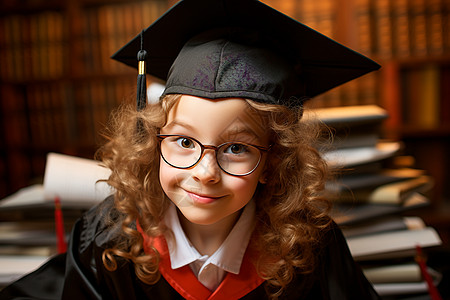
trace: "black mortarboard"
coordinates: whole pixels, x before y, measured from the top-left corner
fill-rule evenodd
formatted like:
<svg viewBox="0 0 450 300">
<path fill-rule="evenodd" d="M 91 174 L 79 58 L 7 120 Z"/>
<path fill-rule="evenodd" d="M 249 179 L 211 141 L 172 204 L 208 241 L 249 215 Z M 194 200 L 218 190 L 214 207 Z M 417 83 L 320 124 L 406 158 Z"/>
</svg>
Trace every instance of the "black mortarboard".
<svg viewBox="0 0 450 300">
<path fill-rule="evenodd" d="M 163 80 L 167 80 L 165 94 L 179 93 L 214 99 L 230 97 L 249 98 L 261 102 L 297 106 L 305 99 L 313 97 L 339 85 L 379 68 L 378 64 L 373 61 L 287 16 L 256 0 L 181 0 L 148 28 L 113 55 L 113 58 L 133 67 L 138 67 L 136 55 L 142 48 L 148 52 L 146 72 Z"/>
</svg>

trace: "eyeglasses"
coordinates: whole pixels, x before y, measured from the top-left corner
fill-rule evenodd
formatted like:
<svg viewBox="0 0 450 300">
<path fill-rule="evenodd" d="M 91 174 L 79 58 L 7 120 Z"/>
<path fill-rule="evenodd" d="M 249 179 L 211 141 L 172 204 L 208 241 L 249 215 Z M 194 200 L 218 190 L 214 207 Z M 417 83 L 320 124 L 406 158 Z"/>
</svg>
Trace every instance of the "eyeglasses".
<svg viewBox="0 0 450 300">
<path fill-rule="evenodd" d="M 221 170 L 228 174 L 236 176 L 243 176 L 251 174 L 258 166 L 262 157 L 262 152 L 268 152 L 271 146 L 265 147 L 239 142 L 227 142 L 218 146 L 204 145 L 192 137 L 181 135 L 164 135 L 158 134 L 157 136 L 160 141 L 161 156 L 166 163 L 173 167 L 181 169 L 187 169 L 193 167 L 202 159 L 205 149 L 214 150 L 217 163 Z"/>
</svg>

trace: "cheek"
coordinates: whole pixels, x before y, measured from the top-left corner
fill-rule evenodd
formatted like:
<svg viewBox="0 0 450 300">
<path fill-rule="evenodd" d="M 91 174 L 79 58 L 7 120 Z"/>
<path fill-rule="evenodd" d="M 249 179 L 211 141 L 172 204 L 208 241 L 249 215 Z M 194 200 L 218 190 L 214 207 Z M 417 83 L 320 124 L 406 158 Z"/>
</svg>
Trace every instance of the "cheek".
<svg viewBox="0 0 450 300">
<path fill-rule="evenodd" d="M 174 186 L 177 181 L 177 169 L 172 167 L 168 165 L 161 159 L 160 164 L 159 175 L 160 183 L 163 189 L 166 194 L 170 193 L 170 189 L 174 187 Z"/>
<path fill-rule="evenodd" d="M 186 194 L 181 187 L 181 185 L 185 186 L 189 186 L 190 180 L 189 172 L 185 170 L 181 170 L 168 165 L 161 159 L 159 173 L 159 178 L 161 186 L 164 192 L 169 199 L 173 202 L 178 204 L 185 200 Z"/>
<path fill-rule="evenodd" d="M 231 177 L 227 179 L 229 180 L 224 180 L 224 185 L 233 191 L 234 195 L 239 199 L 242 199 L 242 201 L 249 201 L 253 196 L 255 192 L 258 182 L 258 176 L 253 176 L 249 178 L 243 177 Z"/>
</svg>

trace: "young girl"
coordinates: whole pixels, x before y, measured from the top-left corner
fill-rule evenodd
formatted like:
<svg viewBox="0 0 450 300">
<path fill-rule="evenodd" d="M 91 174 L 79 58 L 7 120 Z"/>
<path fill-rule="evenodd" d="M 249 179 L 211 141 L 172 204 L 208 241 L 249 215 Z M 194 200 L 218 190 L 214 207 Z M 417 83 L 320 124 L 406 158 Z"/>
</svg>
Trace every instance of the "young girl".
<svg viewBox="0 0 450 300">
<path fill-rule="evenodd" d="M 328 215 L 329 204 L 321 195 L 329 174 L 326 164 L 314 146 L 319 135 L 316 123 L 301 119 L 305 99 L 377 68 L 376 64 L 257 1 L 249 0 L 183 0 L 114 57 L 127 62 L 127 53 L 149 48 L 148 73 L 167 79 L 166 88 L 160 101 L 140 109 L 124 106 L 114 116 L 110 140 L 99 152 L 104 163 L 113 173 L 107 181 L 117 193 L 84 215 L 74 228 L 68 253 L 55 258 L 42 268 L 4 290 L 2 300 L 15 295 L 46 299 L 225 299 L 378 299 L 377 295 L 354 262 L 341 233 Z"/>
</svg>

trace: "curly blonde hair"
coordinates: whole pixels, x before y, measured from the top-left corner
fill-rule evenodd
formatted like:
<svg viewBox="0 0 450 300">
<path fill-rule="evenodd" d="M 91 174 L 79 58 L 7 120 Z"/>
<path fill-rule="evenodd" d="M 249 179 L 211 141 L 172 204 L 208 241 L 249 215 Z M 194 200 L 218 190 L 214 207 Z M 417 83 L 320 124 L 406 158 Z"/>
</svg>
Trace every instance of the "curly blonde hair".
<svg viewBox="0 0 450 300">
<path fill-rule="evenodd" d="M 266 164 L 264 175 L 266 183 L 258 185 L 255 195 L 257 226 L 250 246 L 255 248 L 261 254 L 255 263 L 260 276 L 267 280 L 267 291 L 274 298 L 280 296 L 283 290 L 296 274 L 307 274 L 313 271 L 315 264 L 315 251 L 321 239 L 321 235 L 331 222 L 328 213 L 330 205 L 322 195 L 326 179 L 329 175 L 327 166 L 317 150 L 316 142 L 320 136 L 318 123 L 301 121 L 302 117 L 301 110 L 295 110 L 283 106 L 262 104 L 251 100 L 246 100 L 250 108 L 259 113 L 267 121 L 272 145 Z M 151 253 L 143 253 L 143 237 L 136 229 L 136 220 L 148 236 L 158 236 L 164 234 L 168 229 L 164 227 L 162 220 L 170 201 L 164 193 L 159 182 L 159 169 L 160 157 L 156 135 L 165 124 L 169 111 L 182 95 L 168 95 L 158 103 L 147 106 L 144 110 L 137 112 L 134 107 L 124 105 L 114 114 L 109 141 L 98 152 L 105 165 L 113 171 L 107 182 L 117 191 L 115 195 L 115 205 L 117 210 L 122 213 L 122 234 L 113 247 L 104 251 L 102 259 L 107 270 L 115 270 L 117 266 L 116 257 L 121 257 L 134 262 L 136 275 L 145 283 L 153 284 L 158 281 L 160 275 L 158 271 L 159 253 L 155 248 Z"/>
</svg>

